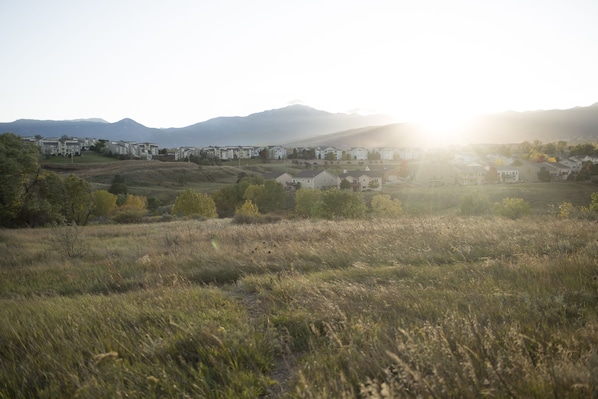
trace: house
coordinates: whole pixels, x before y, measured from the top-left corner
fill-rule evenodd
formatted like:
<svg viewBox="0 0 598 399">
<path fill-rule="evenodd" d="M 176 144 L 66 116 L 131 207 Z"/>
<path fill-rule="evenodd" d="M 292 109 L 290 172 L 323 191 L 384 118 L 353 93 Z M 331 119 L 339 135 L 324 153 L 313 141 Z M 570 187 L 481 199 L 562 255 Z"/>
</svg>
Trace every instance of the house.
<svg viewBox="0 0 598 399">
<path fill-rule="evenodd" d="M 292 180 L 292 184 L 297 185 L 302 188 L 324 189 L 330 187 L 338 187 L 340 182 L 339 177 L 325 170 L 305 170 L 298 173 Z"/>
<path fill-rule="evenodd" d="M 417 149 L 402 148 L 397 150 L 397 154 L 400 160 L 412 160 L 419 159 L 421 156 L 421 151 Z"/>
<path fill-rule="evenodd" d="M 436 186 L 451 185 L 455 184 L 456 178 L 456 170 L 446 163 L 442 162 L 429 162 L 418 165 L 414 172 L 414 181 L 417 185 L 434 187 Z"/>
<path fill-rule="evenodd" d="M 399 156 L 397 150 L 393 148 L 383 148 L 379 150 L 381 160 L 394 160 L 396 154 L 397 158 Z"/>
<path fill-rule="evenodd" d="M 365 171 L 379 172 L 382 176 L 382 183 L 389 181 L 394 179 L 395 181 L 399 179 L 398 172 L 396 165 L 376 165 L 370 164 L 365 166 Z"/>
<path fill-rule="evenodd" d="M 315 153 L 317 159 L 318 159 L 341 160 L 342 158 L 343 151 L 334 147 L 327 147 L 323 149 L 321 148 L 316 148 Z"/>
<path fill-rule="evenodd" d="M 275 147 L 270 147 L 268 150 L 268 155 L 269 159 L 273 159 L 277 160 L 284 159 L 287 157 L 287 152 L 285 148 L 281 146 L 273 146 Z"/>
<path fill-rule="evenodd" d="M 350 150 L 350 155 L 351 159 L 356 160 L 367 160 L 368 158 L 368 150 L 364 148 L 360 147 L 356 148 L 354 148 Z"/>
<path fill-rule="evenodd" d="M 519 170 L 514 167 L 501 166 L 495 168 L 499 177 L 499 181 L 502 183 L 515 183 L 519 182 Z"/>
<path fill-rule="evenodd" d="M 455 165 L 453 166 L 456 171 L 456 178 L 455 182 L 459 185 L 479 185 L 483 183 L 487 172 L 483 167 L 475 165 Z"/>
<path fill-rule="evenodd" d="M 379 172 L 373 171 L 346 171 L 339 176 L 340 181 L 347 180 L 351 185 L 353 191 L 381 191 L 382 188 L 383 174 Z"/>
<path fill-rule="evenodd" d="M 569 167 L 557 162 L 544 162 L 540 164 L 540 165 L 548 170 L 552 181 L 566 181 L 573 170 Z"/>
<path fill-rule="evenodd" d="M 284 172 L 267 172 L 269 173 L 264 173 L 263 176 L 264 180 L 274 180 L 281 184 L 286 188 L 292 187 L 291 186 L 293 182 L 293 176 L 288 173 Z"/>
</svg>

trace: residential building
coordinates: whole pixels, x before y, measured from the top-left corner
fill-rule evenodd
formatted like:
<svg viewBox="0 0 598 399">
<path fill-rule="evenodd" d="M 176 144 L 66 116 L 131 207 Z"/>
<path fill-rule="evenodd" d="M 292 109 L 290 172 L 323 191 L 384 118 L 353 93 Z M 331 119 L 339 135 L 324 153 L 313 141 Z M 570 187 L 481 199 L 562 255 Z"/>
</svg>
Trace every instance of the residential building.
<svg viewBox="0 0 598 399">
<path fill-rule="evenodd" d="M 358 147 L 350 150 L 349 155 L 350 153 L 350 158 L 353 160 L 367 160 L 368 158 L 368 150 L 364 148 L 360 147 Z"/>
<path fill-rule="evenodd" d="M 291 187 L 293 180 L 293 176 L 288 173 L 284 172 L 267 172 L 269 173 L 264 173 L 263 176 L 264 180 L 274 180 L 280 183 L 286 188 L 287 188 Z"/>
<path fill-rule="evenodd" d="M 298 185 L 302 188 L 324 189 L 330 187 L 338 187 L 340 182 L 339 177 L 325 170 L 305 170 L 300 172 L 295 176 L 293 177 L 292 182 L 294 185 Z"/>
<path fill-rule="evenodd" d="M 515 183 L 519 182 L 519 171 L 516 167 L 500 166 L 495 168 L 499 177 L 499 181 L 502 183 Z"/>
<path fill-rule="evenodd" d="M 371 171 L 346 171 L 339 176 L 339 180 L 347 180 L 351 185 L 353 191 L 381 191 L 382 189 L 383 174 L 379 172 Z"/>
<path fill-rule="evenodd" d="M 478 185 L 483 184 L 487 172 L 482 166 L 472 165 L 455 165 L 453 166 L 456 171 L 456 180 L 455 182 L 459 185 Z"/>
</svg>

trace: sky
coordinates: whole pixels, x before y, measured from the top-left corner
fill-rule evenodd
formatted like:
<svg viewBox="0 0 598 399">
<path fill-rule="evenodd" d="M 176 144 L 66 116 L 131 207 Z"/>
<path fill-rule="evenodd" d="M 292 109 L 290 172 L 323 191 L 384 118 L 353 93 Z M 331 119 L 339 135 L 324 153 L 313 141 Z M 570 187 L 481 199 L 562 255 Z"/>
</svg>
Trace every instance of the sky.
<svg viewBox="0 0 598 399">
<path fill-rule="evenodd" d="M 564 109 L 598 103 L 598 0 L 512 0 L 490 1 L 442 0 L 300 0 L 174 0 L 164 1 L 142 0 L 0 0 L 0 122 L 10 122 L 19 119 L 65 119 L 102 118 L 111 123 L 129 117 L 149 127 L 182 127 L 220 116 L 240 116 L 299 103 L 330 112 L 386 113 L 401 121 L 441 127 L 457 123 L 473 115 L 514 110 Z"/>
</svg>

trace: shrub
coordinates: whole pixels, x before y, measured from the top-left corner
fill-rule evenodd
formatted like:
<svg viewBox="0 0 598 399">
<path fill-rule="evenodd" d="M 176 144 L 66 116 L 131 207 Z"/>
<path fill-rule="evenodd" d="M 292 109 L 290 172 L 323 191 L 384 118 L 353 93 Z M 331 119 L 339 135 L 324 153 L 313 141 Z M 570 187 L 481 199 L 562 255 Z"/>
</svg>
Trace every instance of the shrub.
<svg viewBox="0 0 598 399">
<path fill-rule="evenodd" d="M 88 249 L 82 235 L 82 231 L 76 223 L 71 224 L 55 225 L 51 227 L 51 234 L 49 238 L 47 238 L 47 243 L 51 246 L 50 250 L 55 251 L 68 258 L 78 258 L 82 257 L 88 253 Z"/>
<path fill-rule="evenodd" d="M 529 203 L 524 201 L 522 198 L 513 198 L 507 197 L 502 199 L 502 203 L 494 203 L 494 213 L 498 215 L 504 216 L 513 219 L 517 219 L 523 216 L 531 213 L 531 207 Z"/>
<path fill-rule="evenodd" d="M 122 224 L 141 223 L 144 216 L 145 216 L 146 212 L 147 211 L 139 209 L 133 208 L 127 208 L 125 209 L 119 210 L 112 215 L 112 220 L 117 223 Z"/>
<path fill-rule="evenodd" d="M 392 200 L 389 195 L 378 194 L 373 197 L 371 203 L 372 210 L 375 216 L 384 217 L 388 217 L 395 218 L 401 215 L 403 212 L 402 202 L 398 199 Z"/>
<path fill-rule="evenodd" d="M 260 215 L 259 214 L 259 210 L 257 206 L 250 200 L 246 200 L 243 204 L 235 210 L 235 216 L 251 216 L 251 217 Z"/>
<path fill-rule="evenodd" d="M 322 192 L 319 200 L 315 205 L 312 211 L 312 215 L 327 219 L 338 219 L 342 218 L 353 219 L 363 218 L 366 213 L 366 207 L 365 202 L 361 194 L 336 188 L 332 188 Z"/>
</svg>

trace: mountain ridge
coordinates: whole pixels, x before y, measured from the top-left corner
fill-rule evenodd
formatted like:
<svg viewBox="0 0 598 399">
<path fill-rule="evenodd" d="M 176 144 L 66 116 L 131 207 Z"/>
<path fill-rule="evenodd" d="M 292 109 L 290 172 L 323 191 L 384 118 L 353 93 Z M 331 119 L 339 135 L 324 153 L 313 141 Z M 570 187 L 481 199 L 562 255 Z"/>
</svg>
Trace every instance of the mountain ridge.
<svg viewBox="0 0 598 399">
<path fill-rule="evenodd" d="M 129 118 L 112 123 L 96 118 L 61 121 L 46 121 L 30 119 L 21 119 L 8 123 L 0 123 L 0 133 L 10 132 L 23 136 L 59 137 L 63 135 L 70 136 L 157 143 L 160 147 L 249 145 L 340 146 L 385 147 L 402 147 L 430 145 L 430 139 L 424 139 L 426 133 L 422 127 L 409 123 L 398 123 L 391 117 L 384 115 L 368 115 L 335 113 L 319 110 L 303 105 L 292 105 L 283 108 L 273 109 L 242 116 L 221 116 L 180 128 L 155 128 L 147 127 Z M 509 111 L 479 116 L 473 119 L 461 131 L 462 140 L 473 143 L 492 143 L 499 144 L 538 140 L 545 142 L 559 140 L 581 142 L 598 141 L 598 102 L 589 106 L 563 109 L 524 111 Z"/>
</svg>

